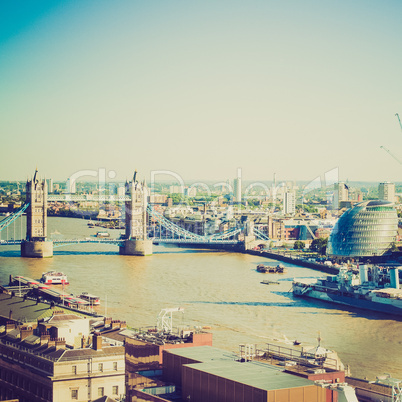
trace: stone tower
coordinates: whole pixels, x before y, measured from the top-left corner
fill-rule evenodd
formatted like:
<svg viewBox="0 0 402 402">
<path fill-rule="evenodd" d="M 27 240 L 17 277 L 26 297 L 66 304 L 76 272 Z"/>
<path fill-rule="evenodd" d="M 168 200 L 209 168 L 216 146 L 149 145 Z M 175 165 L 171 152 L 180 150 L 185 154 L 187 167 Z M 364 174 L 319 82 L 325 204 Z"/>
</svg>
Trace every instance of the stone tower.
<svg viewBox="0 0 402 402">
<path fill-rule="evenodd" d="M 148 240 L 147 233 L 147 221 L 148 189 L 145 182 L 139 183 L 136 178 L 137 174 L 135 171 L 132 182 L 126 182 L 125 188 L 126 196 L 130 198 L 125 203 L 125 238 L 124 245 L 120 247 L 120 254 L 131 255 L 152 255 L 152 240 Z"/>
<path fill-rule="evenodd" d="M 53 256 L 53 243 L 46 240 L 47 234 L 47 185 L 46 180 L 42 180 L 38 178 L 38 172 L 36 169 L 33 179 L 26 182 L 26 201 L 29 205 L 27 211 L 26 240 L 21 243 L 21 254 L 25 257 L 36 257 L 40 258 Z"/>
</svg>

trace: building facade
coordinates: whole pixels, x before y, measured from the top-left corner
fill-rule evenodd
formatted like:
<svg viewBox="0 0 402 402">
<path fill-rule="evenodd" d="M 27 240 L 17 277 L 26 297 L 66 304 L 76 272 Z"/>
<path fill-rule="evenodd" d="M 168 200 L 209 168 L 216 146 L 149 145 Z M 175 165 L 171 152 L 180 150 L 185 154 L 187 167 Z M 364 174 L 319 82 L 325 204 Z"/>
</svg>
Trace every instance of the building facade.
<svg viewBox="0 0 402 402">
<path fill-rule="evenodd" d="M 59 325 L 40 323 L 21 326 L 5 325 L 5 332 L 0 337 L 0 400 L 16 398 L 21 402 L 42 402 L 91 401 L 106 395 L 115 398 L 119 398 L 125 394 L 125 354 L 124 345 L 112 346 L 103 344 L 102 335 L 95 333 L 89 337 L 81 336 L 77 330 L 78 326 L 71 326 L 71 330 L 81 340 L 81 344 L 76 349 L 73 344 L 67 346 L 66 339 L 58 337 L 54 339 L 51 334 L 57 334 L 63 328 L 68 328 L 70 321 L 80 319 L 76 316 L 55 313 L 53 317 Z"/>
<path fill-rule="evenodd" d="M 130 239 L 143 240 L 147 238 L 147 206 L 148 190 L 146 184 L 138 182 L 136 178 L 137 171 L 136 173 L 135 171 L 132 182 L 126 184 L 126 194 L 130 199 L 125 202 L 125 225 L 126 229 L 125 234 L 125 239 Z"/>
<path fill-rule="evenodd" d="M 284 193 L 283 204 L 283 213 L 286 215 L 294 215 L 296 211 L 296 196 L 294 191 L 287 191 Z"/>
<path fill-rule="evenodd" d="M 36 170 L 33 178 L 31 181 L 27 181 L 26 186 L 26 203 L 30 203 L 26 212 L 27 214 L 27 226 L 26 239 L 30 241 L 45 241 L 47 236 L 47 193 L 48 193 L 46 180 L 40 180 L 38 177 L 38 171 Z"/>
<path fill-rule="evenodd" d="M 333 207 L 335 209 L 339 209 L 340 207 L 340 203 L 344 201 L 348 201 L 349 199 L 349 188 L 346 184 L 342 182 L 339 182 L 334 184 L 334 188 Z"/>
<path fill-rule="evenodd" d="M 393 183 L 388 182 L 384 182 L 379 184 L 378 191 L 379 199 L 382 200 L 393 202 L 395 202 L 395 184 Z"/>
</svg>

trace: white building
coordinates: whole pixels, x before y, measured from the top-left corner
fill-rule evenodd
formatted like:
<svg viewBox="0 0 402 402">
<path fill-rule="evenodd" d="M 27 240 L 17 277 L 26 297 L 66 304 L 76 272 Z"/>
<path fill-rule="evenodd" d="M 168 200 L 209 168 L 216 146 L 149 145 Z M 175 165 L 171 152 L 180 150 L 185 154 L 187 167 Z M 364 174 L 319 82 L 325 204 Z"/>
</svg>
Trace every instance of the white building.
<svg viewBox="0 0 402 402">
<path fill-rule="evenodd" d="M 379 198 L 380 200 L 384 200 L 392 202 L 395 202 L 395 185 L 394 183 L 386 182 L 382 182 L 384 183 L 380 183 L 378 188 Z"/>
<path fill-rule="evenodd" d="M 296 210 L 296 196 L 294 191 L 287 191 L 284 193 L 283 202 L 283 213 L 286 215 L 290 214 L 291 215 L 295 214 Z"/>
<path fill-rule="evenodd" d="M 346 184 L 342 182 L 339 182 L 334 184 L 334 200 L 333 198 L 334 205 L 334 209 L 339 209 L 340 202 L 349 200 L 349 188 Z"/>
<path fill-rule="evenodd" d="M 171 185 L 169 189 L 169 192 L 172 194 L 184 194 L 184 187 L 180 185 Z"/>
</svg>

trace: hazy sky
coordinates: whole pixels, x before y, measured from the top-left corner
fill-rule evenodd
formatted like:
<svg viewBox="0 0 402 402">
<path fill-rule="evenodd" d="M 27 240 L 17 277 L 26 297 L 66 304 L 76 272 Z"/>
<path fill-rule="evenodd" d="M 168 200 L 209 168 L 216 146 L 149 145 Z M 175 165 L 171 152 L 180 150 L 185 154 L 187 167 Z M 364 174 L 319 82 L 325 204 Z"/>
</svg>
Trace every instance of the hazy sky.
<svg viewBox="0 0 402 402">
<path fill-rule="evenodd" d="M 271 180 L 275 171 L 279 180 L 310 180 L 338 167 L 341 180 L 402 180 L 402 166 L 379 146 L 384 146 L 402 160 L 402 132 L 395 113 L 402 113 L 402 4 L 401 0 L 226 1 L 126 0 L 34 1 L 1 0 L 0 8 L 0 179 L 24 179 L 32 174 L 36 166 L 42 174 L 62 181 L 79 170 L 115 170 L 117 179 L 126 179 L 137 168 L 141 177 L 149 177 L 152 170 L 172 170 L 186 179 L 234 179 L 240 166 L 245 180 Z"/>
</svg>

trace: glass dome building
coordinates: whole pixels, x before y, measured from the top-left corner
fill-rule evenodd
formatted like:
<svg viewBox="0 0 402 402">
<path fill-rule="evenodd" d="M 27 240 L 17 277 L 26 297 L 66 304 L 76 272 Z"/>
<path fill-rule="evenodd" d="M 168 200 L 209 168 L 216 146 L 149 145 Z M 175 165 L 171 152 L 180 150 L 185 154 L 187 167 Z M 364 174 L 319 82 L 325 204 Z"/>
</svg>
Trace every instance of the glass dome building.
<svg viewBox="0 0 402 402">
<path fill-rule="evenodd" d="M 361 257 L 378 256 L 382 255 L 389 250 L 392 244 L 396 239 L 398 228 L 398 217 L 393 202 L 378 200 L 357 203 L 353 208 L 348 209 L 338 220 L 330 234 L 327 247 L 327 254 L 331 256 L 344 257 Z"/>
</svg>

